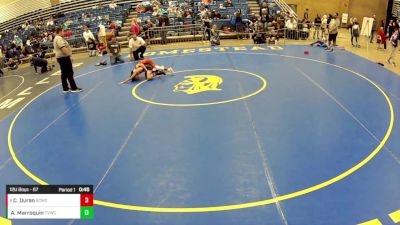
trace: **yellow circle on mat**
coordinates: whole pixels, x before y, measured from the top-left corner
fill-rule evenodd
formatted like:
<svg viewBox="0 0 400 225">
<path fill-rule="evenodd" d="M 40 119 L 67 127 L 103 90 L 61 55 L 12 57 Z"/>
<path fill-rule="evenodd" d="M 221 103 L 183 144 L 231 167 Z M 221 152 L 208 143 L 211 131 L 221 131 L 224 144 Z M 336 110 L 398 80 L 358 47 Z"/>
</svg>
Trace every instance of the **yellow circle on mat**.
<svg viewBox="0 0 400 225">
<path fill-rule="evenodd" d="M 195 69 L 189 70 L 177 71 L 173 74 L 180 73 L 190 72 L 205 71 L 231 71 L 239 73 L 242 73 L 253 76 L 261 80 L 262 84 L 261 88 L 247 95 L 240 97 L 227 100 L 210 102 L 200 103 L 189 103 L 185 104 L 175 103 L 168 103 L 158 102 L 146 99 L 138 95 L 137 91 L 140 86 L 147 82 L 146 80 L 143 81 L 138 84 L 133 88 L 132 93 L 134 97 L 141 101 L 151 104 L 163 106 L 178 107 L 187 107 L 202 106 L 215 105 L 229 103 L 246 99 L 254 96 L 266 89 L 267 85 L 267 81 L 261 76 L 250 72 L 231 69 L 221 69 L 215 68 L 217 69 Z"/>
<path fill-rule="evenodd" d="M 266 55 L 307 61 L 319 63 L 332 66 L 350 72 L 372 84 L 384 97 L 389 107 L 390 121 L 385 135 L 376 148 L 364 159 L 349 169 L 336 176 L 316 185 L 300 190 L 269 199 L 244 203 L 217 206 L 203 207 L 155 207 L 149 206 L 131 205 L 99 200 L 94 200 L 94 204 L 114 208 L 136 211 L 154 212 L 173 213 L 190 213 L 203 212 L 224 211 L 248 208 L 266 205 L 294 198 L 319 190 L 339 181 L 352 174 L 364 166 L 376 156 L 382 149 L 390 136 L 393 129 L 395 119 L 393 106 L 389 97 L 381 87 L 373 81 L 359 73 L 349 69 L 333 64 L 309 58 L 304 58 L 295 56 L 267 53 L 227 52 L 221 53 L 203 53 L 200 55 L 229 54 L 254 55 Z M 18 118 L 21 114 L 29 105 L 43 94 L 47 92 L 48 90 L 33 99 L 20 109 L 11 123 L 8 132 L 8 145 L 11 156 L 18 167 L 29 177 L 41 185 L 48 185 L 48 183 L 32 173 L 20 162 L 14 150 L 12 143 L 12 135 L 14 126 Z M 182 57 L 186 57 L 190 55 L 198 55 L 196 54 L 186 54 L 177 56 L 178 55 L 158 57 L 159 58 Z M 111 68 L 113 67 L 102 68 L 79 76 L 84 76 L 96 72 Z"/>
</svg>

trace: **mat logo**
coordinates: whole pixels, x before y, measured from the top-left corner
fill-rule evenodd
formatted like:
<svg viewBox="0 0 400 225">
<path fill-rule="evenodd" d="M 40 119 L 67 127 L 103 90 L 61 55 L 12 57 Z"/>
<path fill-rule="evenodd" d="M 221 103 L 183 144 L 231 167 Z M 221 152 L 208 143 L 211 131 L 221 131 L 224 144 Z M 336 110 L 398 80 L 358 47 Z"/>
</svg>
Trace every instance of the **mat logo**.
<svg viewBox="0 0 400 225">
<path fill-rule="evenodd" d="M 223 82 L 223 80 L 221 77 L 214 75 L 192 75 L 188 76 L 185 76 L 186 79 L 182 81 L 174 86 L 174 92 L 184 92 L 187 94 L 195 94 L 203 92 L 212 91 L 220 91 L 223 90 L 218 88 Z"/>
</svg>

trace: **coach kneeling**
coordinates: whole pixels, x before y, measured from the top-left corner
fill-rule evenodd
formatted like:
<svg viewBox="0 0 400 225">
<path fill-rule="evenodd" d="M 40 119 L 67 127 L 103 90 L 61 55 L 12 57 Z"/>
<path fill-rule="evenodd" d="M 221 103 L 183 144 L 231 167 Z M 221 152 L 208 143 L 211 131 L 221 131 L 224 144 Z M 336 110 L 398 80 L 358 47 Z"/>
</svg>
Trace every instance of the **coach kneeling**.
<svg viewBox="0 0 400 225">
<path fill-rule="evenodd" d="M 143 54 L 145 53 L 146 49 L 146 42 L 142 39 L 144 38 L 139 37 L 135 34 L 134 33 L 129 41 L 130 56 L 131 62 L 134 58 L 134 60 L 138 60 L 144 58 Z"/>
</svg>

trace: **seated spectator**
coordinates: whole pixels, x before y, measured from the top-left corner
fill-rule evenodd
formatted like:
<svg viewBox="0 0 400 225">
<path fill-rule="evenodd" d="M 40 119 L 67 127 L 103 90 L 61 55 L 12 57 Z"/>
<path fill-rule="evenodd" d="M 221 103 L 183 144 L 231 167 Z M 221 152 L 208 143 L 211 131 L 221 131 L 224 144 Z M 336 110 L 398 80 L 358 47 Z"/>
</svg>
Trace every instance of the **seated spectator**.
<svg viewBox="0 0 400 225">
<path fill-rule="evenodd" d="M 107 46 L 109 57 L 110 55 L 110 61 L 111 65 L 115 64 L 118 62 L 124 63 L 124 59 L 123 61 L 121 54 L 121 48 L 120 44 L 116 41 L 116 37 L 112 37 L 110 42 L 108 42 Z"/>
<path fill-rule="evenodd" d="M 212 0 L 202 0 L 202 2 L 204 5 L 208 5 L 212 4 Z"/>
<path fill-rule="evenodd" d="M 66 22 L 64 24 L 64 30 L 68 29 L 70 25 L 72 25 L 74 23 L 72 19 L 70 18 L 68 18 Z"/>
<path fill-rule="evenodd" d="M 217 10 L 217 11 L 214 12 L 214 16 L 213 19 L 221 19 L 222 17 L 221 13 Z"/>
<path fill-rule="evenodd" d="M 115 10 L 113 9 L 117 8 L 117 4 L 115 0 L 113 0 L 109 5 L 110 9 L 111 9 Z"/>
<path fill-rule="evenodd" d="M 224 6 L 227 7 L 233 7 L 234 6 L 232 0 L 228 0 L 226 1 Z"/>
<path fill-rule="evenodd" d="M 272 26 L 274 30 L 278 30 L 278 24 L 276 20 L 274 20 L 271 22 L 271 26 Z"/>
<path fill-rule="evenodd" d="M 50 18 L 47 22 L 46 25 L 47 27 L 52 26 L 54 25 L 54 21 Z"/>
<path fill-rule="evenodd" d="M 176 12 L 177 22 L 178 20 L 179 25 L 183 25 L 184 21 L 183 16 L 184 13 L 182 9 L 179 7 Z"/>
<path fill-rule="evenodd" d="M 138 4 L 136 7 L 136 12 L 139 13 L 145 13 L 146 11 L 146 9 L 143 4 Z"/>
<path fill-rule="evenodd" d="M 176 12 L 176 7 L 172 4 L 170 4 L 167 10 L 168 14 L 168 16 L 172 17 L 176 17 L 177 11 Z"/>
<path fill-rule="evenodd" d="M 30 55 L 35 53 L 35 52 L 32 48 L 32 46 L 28 45 L 26 45 L 23 49 L 22 53 L 25 55 Z"/>
<path fill-rule="evenodd" d="M 42 74 L 48 72 L 46 71 L 50 71 L 53 69 L 49 66 L 48 65 L 48 61 L 46 59 L 42 58 L 41 58 L 36 54 L 35 54 L 32 59 L 32 64 L 34 67 L 36 73 L 37 75 L 38 71 L 37 68 L 39 67 L 41 68 L 41 72 Z"/>
<path fill-rule="evenodd" d="M 14 51 L 15 45 L 13 46 L 12 44 L 12 46 L 7 49 L 6 48 L 5 54 L 5 58 L 9 59 L 14 57 Z"/>
<path fill-rule="evenodd" d="M 220 3 L 219 8 L 220 9 L 226 9 L 226 8 L 223 3 Z"/>
<path fill-rule="evenodd" d="M 267 36 L 266 41 L 269 44 L 277 44 L 279 39 L 278 37 L 278 33 L 277 30 L 273 30 L 267 33 L 269 34 L 265 35 Z"/>
<path fill-rule="evenodd" d="M 144 54 L 146 50 L 146 42 L 140 37 L 135 36 L 137 35 L 132 35 L 131 39 L 129 40 L 130 58 L 131 61 L 134 60 L 136 61 L 144 58 Z"/>
<path fill-rule="evenodd" d="M 193 17 L 192 16 L 192 13 L 190 9 L 191 8 L 186 7 L 188 8 L 185 8 L 184 17 L 189 18 Z"/>
<path fill-rule="evenodd" d="M 14 61 L 11 57 L 7 62 L 6 64 L 9 70 L 14 70 L 18 69 L 18 66 L 16 61 Z"/>
<path fill-rule="evenodd" d="M 88 22 L 92 21 L 91 20 L 91 15 L 89 14 L 87 14 L 83 16 L 83 21 Z"/>
<path fill-rule="evenodd" d="M 14 35 L 14 38 L 13 43 L 17 46 L 22 47 L 23 46 L 23 42 L 21 38 L 17 35 Z"/>
</svg>

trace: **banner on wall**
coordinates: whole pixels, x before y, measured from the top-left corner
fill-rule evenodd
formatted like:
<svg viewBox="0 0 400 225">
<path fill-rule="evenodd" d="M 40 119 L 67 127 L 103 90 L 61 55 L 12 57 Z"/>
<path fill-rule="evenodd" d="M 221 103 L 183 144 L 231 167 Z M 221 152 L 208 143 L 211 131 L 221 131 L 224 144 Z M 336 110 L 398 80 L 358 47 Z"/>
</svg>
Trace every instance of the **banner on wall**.
<svg viewBox="0 0 400 225">
<path fill-rule="evenodd" d="M 365 17 L 364 16 L 362 25 L 361 29 L 361 33 L 360 35 L 366 36 L 370 36 L 372 29 L 374 19 L 369 17 Z"/>
<path fill-rule="evenodd" d="M 392 15 L 394 17 L 399 17 L 400 15 L 400 0 L 393 0 Z"/>
<path fill-rule="evenodd" d="M 342 16 L 342 24 L 347 24 L 348 22 L 348 13 L 343 13 Z"/>
</svg>

